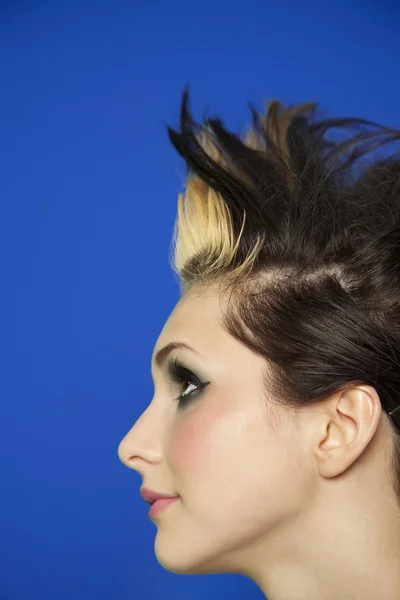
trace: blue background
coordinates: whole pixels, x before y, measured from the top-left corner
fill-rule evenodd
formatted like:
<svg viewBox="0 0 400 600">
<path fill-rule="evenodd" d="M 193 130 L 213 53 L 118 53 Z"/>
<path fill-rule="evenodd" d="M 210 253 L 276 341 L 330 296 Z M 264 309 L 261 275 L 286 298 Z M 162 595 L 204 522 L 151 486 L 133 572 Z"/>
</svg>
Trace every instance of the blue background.
<svg viewBox="0 0 400 600">
<path fill-rule="evenodd" d="M 166 2 L 150 0 L 141 3 L 121 0 L 17 1 L 0 2 L 0 168 L 2 288 L 0 442 L 1 463 L 0 560 L 0 600 L 90 600 L 196 598 L 259 599 L 263 596 L 254 583 L 238 575 L 178 576 L 163 570 L 154 557 L 155 526 L 147 517 L 148 507 L 138 495 L 142 477 L 124 467 L 117 457 L 117 445 L 153 397 L 149 360 L 157 337 L 179 296 L 179 287 L 167 262 L 178 192 L 182 190 L 186 166 L 168 141 L 165 124 L 177 125 L 182 89 L 190 83 L 192 111 L 199 120 L 206 108 L 235 130 L 249 122 L 248 99 L 261 111 L 264 99 L 277 97 L 290 103 L 316 99 L 330 114 L 358 116 L 400 126 L 399 82 L 399 10 L 394 2 L 341 0 L 330 3 L 310 0 Z"/>
</svg>

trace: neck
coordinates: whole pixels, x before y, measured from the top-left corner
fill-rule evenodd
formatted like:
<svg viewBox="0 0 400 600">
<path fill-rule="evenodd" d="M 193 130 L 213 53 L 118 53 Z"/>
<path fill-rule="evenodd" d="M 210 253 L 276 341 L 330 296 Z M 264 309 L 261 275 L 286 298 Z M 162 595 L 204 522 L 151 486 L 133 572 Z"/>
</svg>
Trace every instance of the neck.
<svg viewBox="0 0 400 600">
<path fill-rule="evenodd" d="M 369 487 L 365 494 L 358 488 L 351 489 L 346 485 L 341 488 L 339 483 L 332 494 L 331 488 L 321 497 L 318 506 L 310 507 L 309 511 L 294 523 L 289 524 L 285 532 L 280 531 L 268 539 L 268 549 L 261 541 L 253 556 L 246 574 L 258 585 L 269 600 L 360 600 L 399 600 L 400 586 L 400 510 L 389 490 Z"/>
</svg>

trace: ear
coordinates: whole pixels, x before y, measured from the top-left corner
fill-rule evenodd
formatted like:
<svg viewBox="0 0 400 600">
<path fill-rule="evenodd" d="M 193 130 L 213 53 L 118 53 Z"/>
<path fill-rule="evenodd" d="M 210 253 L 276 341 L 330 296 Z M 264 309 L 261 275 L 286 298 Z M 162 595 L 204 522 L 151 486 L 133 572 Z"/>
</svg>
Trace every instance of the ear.
<svg viewBox="0 0 400 600">
<path fill-rule="evenodd" d="M 382 411 L 380 399 L 375 389 L 370 386 L 360 385 L 348 388 L 332 398 L 325 404 L 324 409 L 319 417 L 320 436 L 314 449 L 320 474 L 326 478 L 336 477 L 350 467 L 359 457 L 372 439 L 379 424 Z"/>
</svg>

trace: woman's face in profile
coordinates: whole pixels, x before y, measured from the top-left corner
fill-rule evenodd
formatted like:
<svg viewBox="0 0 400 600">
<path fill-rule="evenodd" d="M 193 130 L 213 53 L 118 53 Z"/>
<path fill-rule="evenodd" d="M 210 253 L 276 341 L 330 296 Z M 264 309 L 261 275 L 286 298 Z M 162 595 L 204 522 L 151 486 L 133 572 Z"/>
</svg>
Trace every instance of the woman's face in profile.
<svg viewBox="0 0 400 600">
<path fill-rule="evenodd" d="M 309 506 L 313 490 L 313 463 L 306 460 L 298 429 L 288 411 L 271 404 L 263 389 L 262 378 L 265 371 L 265 361 L 229 335 L 221 326 L 222 311 L 218 294 L 196 293 L 193 289 L 180 300 L 168 319 L 158 339 L 153 353 L 152 372 L 155 392 L 150 404 L 121 442 L 118 450 L 120 459 L 128 466 L 141 474 L 144 486 L 160 493 L 178 495 L 179 499 L 153 518 L 156 528 L 155 552 L 158 560 L 167 570 L 178 573 L 245 572 L 248 564 L 252 569 L 268 555 L 268 548 L 282 544 L 282 553 L 287 550 L 286 540 Z M 176 359 L 201 382 L 208 383 L 203 390 L 186 378 L 182 383 L 171 380 L 168 363 Z M 194 350 L 174 349 L 159 367 L 154 360 L 157 352 L 171 342 L 185 343 Z M 180 406 L 175 399 L 182 393 L 188 396 Z"/>
</svg>

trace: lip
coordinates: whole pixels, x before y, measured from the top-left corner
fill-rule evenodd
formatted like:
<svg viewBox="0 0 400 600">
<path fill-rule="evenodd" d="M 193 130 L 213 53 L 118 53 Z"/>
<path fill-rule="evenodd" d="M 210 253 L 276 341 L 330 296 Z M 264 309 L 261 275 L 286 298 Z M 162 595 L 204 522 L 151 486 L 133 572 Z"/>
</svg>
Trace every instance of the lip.
<svg viewBox="0 0 400 600">
<path fill-rule="evenodd" d="M 180 498 L 176 496 L 177 497 L 167 498 L 160 498 L 151 504 L 148 515 L 150 518 L 154 517 L 163 511 L 177 500 Z"/>
<path fill-rule="evenodd" d="M 145 487 L 140 488 L 140 494 L 145 501 L 150 504 L 152 504 L 156 501 L 162 499 L 176 499 L 180 496 L 163 493 L 159 493 Z"/>
<path fill-rule="evenodd" d="M 154 517 L 164 510 L 174 502 L 179 499 L 180 496 L 163 493 L 159 493 L 144 487 L 140 488 L 140 493 L 144 500 L 151 505 L 148 515 L 150 518 Z"/>
</svg>

